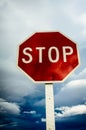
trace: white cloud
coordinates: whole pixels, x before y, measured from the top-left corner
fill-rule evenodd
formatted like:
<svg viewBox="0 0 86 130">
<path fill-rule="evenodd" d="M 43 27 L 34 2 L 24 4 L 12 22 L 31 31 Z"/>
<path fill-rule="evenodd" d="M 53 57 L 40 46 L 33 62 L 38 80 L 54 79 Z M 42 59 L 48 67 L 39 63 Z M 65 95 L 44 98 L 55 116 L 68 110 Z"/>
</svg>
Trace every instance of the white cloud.
<svg viewBox="0 0 86 130">
<path fill-rule="evenodd" d="M 80 22 L 80 24 L 83 24 L 81 25 L 86 26 L 86 13 L 83 13 L 80 17 L 79 15 L 78 22 Z"/>
<path fill-rule="evenodd" d="M 12 114 L 16 115 L 20 113 L 20 108 L 17 104 L 9 102 L 5 101 L 7 100 L 1 99 L 0 106 L 0 113 L 5 114 Z"/>
<path fill-rule="evenodd" d="M 18 126 L 18 123 L 16 122 L 8 122 L 10 123 L 2 124 L 0 125 L 1 129 L 3 127 L 9 127 L 7 126 L 13 127 Z"/>
<path fill-rule="evenodd" d="M 64 85 L 61 89 L 55 96 L 55 104 L 64 105 L 62 104 L 66 105 L 64 104 L 68 105 L 69 104 L 70 105 L 80 103 L 85 101 L 83 100 L 86 96 L 86 79 L 81 79 L 79 80 L 73 80 L 69 82 L 66 84 L 64 84 Z"/>
<path fill-rule="evenodd" d="M 70 76 L 71 81 L 75 80 L 76 79 L 76 80 L 85 80 L 86 79 L 86 67 L 84 68 L 83 65 L 81 67 L 83 67 L 82 69 L 78 69 L 78 73 L 74 73 Z M 85 66 L 85 63 L 84 63 L 84 66 Z M 84 57 L 84 56 L 83 56 Z M 83 60 L 84 60 L 84 59 Z M 83 63 L 82 63 L 83 64 Z"/>
<path fill-rule="evenodd" d="M 29 114 L 33 114 L 31 115 L 36 114 L 36 111 L 25 111 L 22 113 Z"/>
<path fill-rule="evenodd" d="M 38 111 L 32 110 L 30 111 L 24 111 L 23 114 L 34 117 L 34 118 L 37 117 L 35 118 L 40 118 L 41 116 L 41 114 L 39 113 L 36 112 Z M 37 122 L 36 121 L 36 123 L 37 123 Z"/>
<path fill-rule="evenodd" d="M 70 107 L 66 106 L 54 109 L 56 110 L 60 110 L 62 112 L 60 113 L 56 113 L 55 111 L 55 114 L 56 118 L 61 117 L 61 118 L 66 117 L 74 116 L 77 115 L 86 114 L 86 105 L 78 105 Z"/>
<path fill-rule="evenodd" d="M 85 78 L 86 76 L 86 68 L 84 69 L 77 75 L 76 76 L 76 77 L 81 78 Z"/>
<path fill-rule="evenodd" d="M 62 92 L 63 91 L 66 89 L 75 89 L 79 88 L 77 89 L 81 88 L 85 88 L 86 90 L 86 79 L 78 79 L 80 80 L 76 80 L 70 81 L 70 82 L 66 84 L 66 86 L 62 88 Z"/>
<path fill-rule="evenodd" d="M 7 100 L 0 98 L 0 102 L 5 102 Z"/>
<path fill-rule="evenodd" d="M 1 25 L 0 29 L 1 29 L 0 33 L 1 35 L 0 44 L 2 44 L 0 54 L 1 52 L 1 60 L 6 62 L 2 62 L 2 66 L 0 66 L 3 71 L 4 68 L 5 73 L 3 73 L 5 77 L 6 76 L 5 80 L 3 77 L 2 82 L 3 85 L 4 83 L 4 88 L 2 85 L 1 90 L 2 88 L 1 93 L 6 93 L 8 98 L 9 97 L 14 99 L 18 97 L 20 98 L 28 95 L 32 96 L 36 93 L 38 97 L 40 92 L 36 92 L 40 89 L 33 86 L 36 86 L 32 84 L 31 83 L 30 81 L 20 77 L 25 74 L 21 73 L 20 76 L 18 70 L 16 67 L 16 61 L 15 59 L 17 51 L 17 45 L 19 45 L 20 41 L 24 40 L 27 37 L 32 33 L 36 31 L 46 31 L 48 30 L 53 31 L 53 30 L 57 31 L 61 31 L 70 36 L 73 37 L 79 41 L 80 41 L 81 38 L 83 40 L 82 36 L 80 35 L 82 31 L 85 35 L 85 31 L 86 21 L 85 23 L 86 17 L 86 10 L 85 3 L 86 1 L 76 0 L 69 1 L 69 0 L 64 1 L 64 2 L 60 0 L 59 1 L 55 0 L 56 1 L 44 0 L 39 0 L 35 1 L 31 0 L 27 0 L 23 1 L 19 0 L 15 0 L 6 1 L 8 0 L 3 0 L 0 2 L 1 20 Z M 72 81 L 67 85 L 57 94 L 55 99 L 57 103 L 63 101 L 64 105 L 67 101 L 73 103 L 77 101 L 75 100 L 80 101 L 86 94 L 86 88 L 83 82 L 77 80 L 78 81 Z M 36 105 L 44 106 L 44 99 L 40 100 L 34 104 Z M 84 49 L 85 43 L 84 45 L 82 41 L 80 44 Z M 74 86 L 71 86 L 71 82 L 72 84 Z M 82 25 L 83 26 L 85 27 L 83 29 Z M 8 72 L 10 72 L 9 76 Z M 84 72 L 84 76 L 85 78 L 85 74 Z M 83 38 L 86 39 L 86 37 Z M 84 61 L 85 63 L 85 58 Z M 82 75 L 81 73 L 80 76 Z M 77 83 L 79 82 L 80 84 Z"/>
<path fill-rule="evenodd" d="M 41 118 L 41 122 L 46 122 L 46 119 L 45 118 Z"/>
<path fill-rule="evenodd" d="M 82 35 L 86 37 L 86 30 L 85 28 L 82 32 Z"/>
</svg>

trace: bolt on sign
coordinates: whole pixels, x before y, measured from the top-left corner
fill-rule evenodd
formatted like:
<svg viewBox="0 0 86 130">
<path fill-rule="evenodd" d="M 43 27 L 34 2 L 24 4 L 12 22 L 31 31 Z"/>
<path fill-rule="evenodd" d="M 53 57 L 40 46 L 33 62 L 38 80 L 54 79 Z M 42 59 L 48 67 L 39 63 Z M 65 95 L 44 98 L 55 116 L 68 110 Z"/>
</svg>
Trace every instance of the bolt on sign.
<svg viewBox="0 0 86 130">
<path fill-rule="evenodd" d="M 55 128 L 55 127 L 54 123 L 49 124 L 49 113 L 47 117 L 47 115 L 49 106 L 49 102 L 48 97 L 52 103 L 53 102 L 53 96 L 52 89 L 49 89 L 49 85 L 50 87 L 53 85 L 49 84 L 52 83 L 62 81 L 76 68 L 79 64 L 78 52 L 76 43 L 71 40 L 59 32 L 38 32 L 34 34 L 29 38 L 21 44 L 20 44 L 19 48 L 18 57 L 18 67 L 26 73 L 33 81 L 38 82 L 49 83 L 44 86 L 47 86 L 44 88 L 48 89 L 48 93 L 46 89 L 46 114 L 47 130 L 54 130 Z M 52 110 L 51 110 L 53 114 L 52 115 L 53 121 L 51 122 L 54 122 L 54 115 L 53 117 L 54 111 L 54 107 L 52 107 Z M 48 94 L 49 92 L 50 91 L 51 96 Z M 48 109 L 47 106 L 47 101 L 48 103 Z M 52 97 L 52 98 L 49 98 L 49 96 Z M 49 126 L 53 125 L 52 126 L 52 127 Z M 51 115 L 51 112 L 50 113 Z"/>
</svg>

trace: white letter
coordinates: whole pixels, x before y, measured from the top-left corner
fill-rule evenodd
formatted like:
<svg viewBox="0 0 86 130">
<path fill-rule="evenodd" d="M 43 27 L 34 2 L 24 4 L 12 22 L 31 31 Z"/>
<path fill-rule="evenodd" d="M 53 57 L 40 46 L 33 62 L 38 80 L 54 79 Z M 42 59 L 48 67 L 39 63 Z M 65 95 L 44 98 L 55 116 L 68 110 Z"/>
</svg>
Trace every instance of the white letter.
<svg viewBox="0 0 86 130">
<path fill-rule="evenodd" d="M 54 63 L 58 61 L 59 59 L 59 52 L 58 48 L 57 48 L 53 46 L 52 48 L 51 46 L 48 52 L 48 56 L 50 61 Z M 53 61 L 52 56 L 52 50 L 56 51 L 55 52 L 56 57 Z"/>
<path fill-rule="evenodd" d="M 23 55 L 24 53 L 27 57 L 28 55 L 28 60 L 27 60 L 24 58 L 22 58 L 22 61 L 27 64 L 31 62 L 32 62 L 32 55 L 28 53 L 30 52 L 26 52 L 28 51 L 32 51 L 32 49 L 28 47 L 23 49 Z"/>
<path fill-rule="evenodd" d="M 44 47 L 36 47 L 36 50 L 40 51 L 39 52 L 39 63 L 42 63 L 42 51 L 46 48 Z"/>
<path fill-rule="evenodd" d="M 67 55 L 71 55 L 73 52 L 73 48 L 69 46 L 63 46 L 63 58 L 64 62 L 67 62 Z M 67 50 L 68 48 L 69 52 L 67 52 Z"/>
</svg>

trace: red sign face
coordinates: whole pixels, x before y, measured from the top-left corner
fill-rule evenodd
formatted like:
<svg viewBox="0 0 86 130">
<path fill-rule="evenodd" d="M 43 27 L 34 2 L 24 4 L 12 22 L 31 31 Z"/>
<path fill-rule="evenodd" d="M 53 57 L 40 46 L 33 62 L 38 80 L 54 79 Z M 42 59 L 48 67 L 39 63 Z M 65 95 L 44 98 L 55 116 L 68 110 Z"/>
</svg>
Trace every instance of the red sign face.
<svg viewBox="0 0 86 130">
<path fill-rule="evenodd" d="M 70 73 L 72 71 L 79 65 L 79 63 L 77 51 L 76 43 L 75 43 L 66 37 L 62 34 L 58 32 L 38 32 L 40 33 L 36 33 L 33 35 L 19 46 L 18 64 L 19 67 L 30 77 L 35 81 L 38 82 L 48 82 L 46 83 L 50 82 L 61 81 L 65 79 Z"/>
</svg>

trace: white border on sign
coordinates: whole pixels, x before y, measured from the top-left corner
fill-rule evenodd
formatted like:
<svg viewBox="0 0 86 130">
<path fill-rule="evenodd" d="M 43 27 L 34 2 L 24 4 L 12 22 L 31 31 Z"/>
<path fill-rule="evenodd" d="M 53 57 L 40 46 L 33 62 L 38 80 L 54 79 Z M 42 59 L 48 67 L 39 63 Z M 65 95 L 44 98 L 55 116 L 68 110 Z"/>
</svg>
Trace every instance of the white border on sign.
<svg viewBox="0 0 86 130">
<path fill-rule="evenodd" d="M 19 52 L 19 46 L 24 42 L 35 34 L 36 33 L 43 33 L 45 32 L 44 31 L 42 32 L 41 30 L 40 32 L 36 32 L 34 33 L 20 44 L 19 45 L 17 48 L 17 68 L 23 72 L 27 77 L 35 83 L 60 83 L 65 81 L 69 76 L 69 74 L 70 76 L 72 72 L 73 73 L 77 67 L 78 68 L 80 65 L 80 59 L 79 52 L 76 42 L 75 42 L 69 38 L 69 37 L 58 31 L 52 31 L 54 32 L 58 32 L 62 35 L 69 39 L 70 41 L 74 42 L 75 45 L 76 43 L 77 52 L 78 60 L 79 64 L 66 76 L 63 80 L 59 81 L 36 81 L 31 77 L 23 70 L 18 66 Z M 51 33 L 51 31 L 45 31 L 46 33 L 50 33 L 49 32 Z"/>
</svg>

